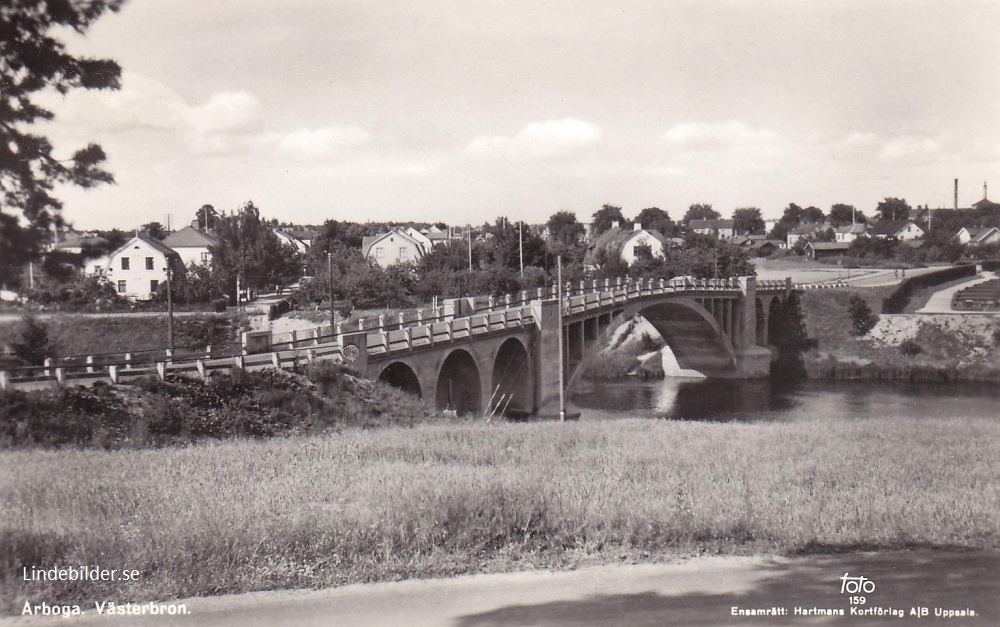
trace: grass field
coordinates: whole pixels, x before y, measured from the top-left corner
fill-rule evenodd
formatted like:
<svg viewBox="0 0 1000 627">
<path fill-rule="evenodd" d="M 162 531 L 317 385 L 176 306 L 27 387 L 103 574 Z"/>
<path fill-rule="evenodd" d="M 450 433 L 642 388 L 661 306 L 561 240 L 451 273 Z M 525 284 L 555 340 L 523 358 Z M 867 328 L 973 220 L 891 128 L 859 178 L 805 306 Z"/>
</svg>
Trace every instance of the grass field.
<svg viewBox="0 0 1000 627">
<path fill-rule="evenodd" d="M 751 424 L 715 424 L 631 420 L 587 423 L 463 424 L 347 431 L 321 436 L 200 444 L 184 448 L 136 451 L 15 451 L 0 456 L 0 591 L 7 612 L 17 611 L 26 598 L 84 602 L 116 596 L 134 601 L 268 589 L 327 586 L 354 582 L 574 564 L 589 560 L 654 559 L 690 553 L 782 553 L 909 547 L 1000 548 L 1000 422 L 943 419 L 915 425 L 882 421 Z M 138 584 L 50 584 L 18 581 L 22 567 L 80 564 L 140 570 Z"/>
</svg>

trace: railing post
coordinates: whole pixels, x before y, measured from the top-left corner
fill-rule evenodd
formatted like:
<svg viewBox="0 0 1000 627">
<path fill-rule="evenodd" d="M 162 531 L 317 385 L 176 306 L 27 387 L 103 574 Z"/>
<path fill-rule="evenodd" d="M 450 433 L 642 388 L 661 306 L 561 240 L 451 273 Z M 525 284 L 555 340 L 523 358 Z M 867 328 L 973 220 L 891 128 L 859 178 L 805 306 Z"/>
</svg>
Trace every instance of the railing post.
<svg viewBox="0 0 1000 627">
<path fill-rule="evenodd" d="M 207 378 L 206 368 L 205 363 L 205 359 L 200 358 L 196 360 L 196 367 L 200 377 L 203 379 Z"/>
<path fill-rule="evenodd" d="M 282 369 L 281 362 L 280 354 L 277 352 L 272 352 L 271 356 L 272 358 L 272 364 L 275 369 L 280 370 Z"/>
<path fill-rule="evenodd" d="M 362 318 L 358 320 L 358 330 L 360 331 L 364 331 L 365 329 L 364 319 Z"/>
<path fill-rule="evenodd" d="M 166 362 L 156 362 L 155 366 L 158 378 L 162 381 L 165 380 L 166 370 Z"/>
<path fill-rule="evenodd" d="M 43 364 L 45 368 L 43 372 L 44 376 L 48 378 L 52 376 L 51 371 L 53 364 L 52 359 L 47 356 L 44 360 Z"/>
<path fill-rule="evenodd" d="M 416 312 L 417 323 L 422 325 L 423 321 L 423 313 L 421 309 L 418 309 Z"/>
<path fill-rule="evenodd" d="M 236 370 L 243 370 L 245 367 L 244 355 L 238 355 L 233 358 L 233 365 Z"/>
<path fill-rule="evenodd" d="M 174 353 L 174 351 L 172 348 L 168 348 L 165 351 L 166 360 L 172 362 Z"/>
<path fill-rule="evenodd" d="M 449 341 L 452 341 L 454 337 L 454 320 L 447 320 L 447 336 Z"/>
<path fill-rule="evenodd" d="M 64 385 L 66 377 L 65 376 L 65 369 L 61 367 L 57 367 L 54 369 L 55 375 L 55 379 L 59 385 Z"/>
<path fill-rule="evenodd" d="M 399 324 L 401 329 L 405 326 L 405 316 L 404 312 L 399 312 L 398 317 Z"/>
<path fill-rule="evenodd" d="M 509 294 L 505 294 L 504 299 L 504 304 L 507 309 L 511 306 L 511 295 Z"/>
<path fill-rule="evenodd" d="M 93 355 L 88 355 L 85 360 L 86 366 L 86 372 L 89 374 L 94 372 L 94 366 L 93 368 L 94 359 Z"/>
<path fill-rule="evenodd" d="M 131 352 L 129 352 L 125 354 L 125 369 L 129 369 L 133 368 L 132 357 L 132 356 Z"/>
<path fill-rule="evenodd" d="M 385 328 L 385 316 L 380 314 L 378 317 L 379 329 L 384 330 Z"/>
<path fill-rule="evenodd" d="M 118 367 L 115 363 L 108 366 L 108 373 L 112 384 L 119 384 L 119 376 Z"/>
<path fill-rule="evenodd" d="M 6 371 L 0 371 L 0 390 L 6 390 L 10 387 L 10 382 L 9 373 Z"/>
<path fill-rule="evenodd" d="M 313 364 L 316 360 L 316 351 L 313 349 L 308 349 L 307 352 L 307 360 L 309 364 Z"/>
</svg>

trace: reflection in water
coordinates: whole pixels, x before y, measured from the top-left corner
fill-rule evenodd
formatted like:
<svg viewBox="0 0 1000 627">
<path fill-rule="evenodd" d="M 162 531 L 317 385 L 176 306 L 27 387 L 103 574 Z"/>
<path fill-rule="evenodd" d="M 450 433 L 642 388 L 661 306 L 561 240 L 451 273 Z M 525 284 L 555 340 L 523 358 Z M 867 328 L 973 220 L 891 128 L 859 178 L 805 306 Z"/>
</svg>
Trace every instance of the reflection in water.
<svg viewBox="0 0 1000 627">
<path fill-rule="evenodd" d="M 783 382 L 779 381 L 669 378 L 651 383 L 644 381 L 609 382 L 582 381 L 572 400 L 582 411 L 581 419 L 606 419 L 626 417 L 643 417 L 709 421 L 788 421 L 822 419 L 917 419 L 931 417 L 1000 417 L 1000 389 L 993 385 L 971 384 L 944 384 L 938 385 L 824 381 Z"/>
</svg>

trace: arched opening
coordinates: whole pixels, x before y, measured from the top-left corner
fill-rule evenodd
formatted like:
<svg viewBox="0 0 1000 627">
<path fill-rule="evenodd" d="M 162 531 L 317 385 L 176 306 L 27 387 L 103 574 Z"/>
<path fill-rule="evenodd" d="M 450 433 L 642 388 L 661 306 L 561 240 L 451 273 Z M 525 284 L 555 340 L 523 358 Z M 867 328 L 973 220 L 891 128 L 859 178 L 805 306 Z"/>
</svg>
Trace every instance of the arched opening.
<svg viewBox="0 0 1000 627">
<path fill-rule="evenodd" d="M 412 394 L 422 399 L 422 393 L 417 375 L 408 365 L 402 362 L 394 362 L 384 368 L 377 379 L 382 381 L 405 392 Z"/>
<path fill-rule="evenodd" d="M 766 347 L 768 342 L 767 329 L 768 331 L 767 319 L 761 299 L 755 298 L 755 343 L 757 346 Z"/>
<path fill-rule="evenodd" d="M 497 353 L 494 363 L 490 392 L 491 398 L 487 412 L 494 415 L 526 416 L 530 414 L 532 409 L 532 402 L 529 378 L 529 355 L 523 344 L 517 338 L 510 338 L 503 343 Z"/>
<path fill-rule="evenodd" d="M 782 317 L 782 303 L 778 297 L 772 297 L 769 306 L 767 320 L 767 339 L 769 344 L 775 344 L 780 334 L 780 328 Z"/>
<path fill-rule="evenodd" d="M 438 409 L 455 411 L 458 415 L 477 414 L 482 413 L 479 371 L 474 359 L 466 350 L 458 349 L 449 354 L 442 365 L 436 387 L 436 404 Z"/>
<path fill-rule="evenodd" d="M 675 301 L 654 305 L 638 312 L 656 328 L 675 356 L 678 366 L 710 376 L 725 376 L 735 370 L 735 362 L 732 347 L 717 325 L 711 324 L 714 319 L 711 313 L 697 305 Z"/>
</svg>

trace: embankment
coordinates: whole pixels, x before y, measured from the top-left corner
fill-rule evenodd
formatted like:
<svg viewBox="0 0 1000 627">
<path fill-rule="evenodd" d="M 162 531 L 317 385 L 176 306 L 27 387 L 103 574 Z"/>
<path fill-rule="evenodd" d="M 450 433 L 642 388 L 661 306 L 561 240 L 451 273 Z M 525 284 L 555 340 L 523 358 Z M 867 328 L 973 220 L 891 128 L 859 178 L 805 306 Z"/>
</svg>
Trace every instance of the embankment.
<svg viewBox="0 0 1000 627">
<path fill-rule="evenodd" d="M 873 311 L 879 311 L 888 289 L 870 288 L 850 291 L 830 290 L 803 293 L 800 300 L 808 337 L 816 342 L 816 348 L 803 354 L 806 375 L 811 378 L 857 379 L 891 381 L 931 382 L 1000 380 L 1000 317 L 991 315 L 925 314 L 881 314 L 877 325 L 864 336 L 855 336 L 848 309 L 851 294 L 857 294 L 865 299 Z"/>
</svg>

